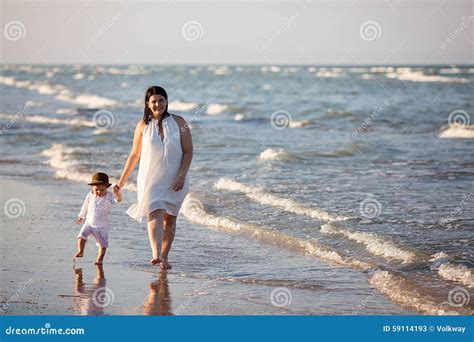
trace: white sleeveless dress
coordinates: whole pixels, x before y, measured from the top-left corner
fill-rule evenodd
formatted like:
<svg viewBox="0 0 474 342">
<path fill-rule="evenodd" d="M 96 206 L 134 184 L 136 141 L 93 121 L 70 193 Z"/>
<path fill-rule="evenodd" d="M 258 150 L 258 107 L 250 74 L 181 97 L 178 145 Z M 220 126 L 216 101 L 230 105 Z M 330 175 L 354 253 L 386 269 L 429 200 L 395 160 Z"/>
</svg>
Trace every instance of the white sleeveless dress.
<svg viewBox="0 0 474 342">
<path fill-rule="evenodd" d="M 178 175 L 183 156 L 180 137 L 180 131 L 179 126 L 172 113 L 162 120 L 162 125 L 164 136 L 163 142 L 159 133 L 158 120 L 153 119 L 144 127 L 142 135 L 142 145 L 137 182 L 137 203 L 133 204 L 127 211 L 128 215 L 140 222 L 156 209 L 165 209 L 168 214 L 177 216 L 188 190 L 189 186 L 188 176 L 186 176 L 183 188 L 179 191 L 174 191 L 172 187 Z"/>
</svg>

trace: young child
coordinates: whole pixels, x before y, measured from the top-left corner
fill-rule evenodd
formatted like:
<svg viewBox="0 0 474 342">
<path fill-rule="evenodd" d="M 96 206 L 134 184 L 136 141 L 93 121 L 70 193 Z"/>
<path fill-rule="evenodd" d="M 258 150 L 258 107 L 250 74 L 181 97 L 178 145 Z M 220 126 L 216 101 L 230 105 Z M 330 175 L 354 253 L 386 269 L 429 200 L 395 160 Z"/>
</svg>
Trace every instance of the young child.
<svg viewBox="0 0 474 342">
<path fill-rule="evenodd" d="M 106 190 L 111 186 L 107 174 L 98 172 L 92 176 L 92 180 L 88 185 L 92 186 L 92 191 L 88 193 L 77 219 L 76 224 L 84 224 L 81 229 L 78 236 L 78 251 L 74 257 L 83 257 L 85 245 L 87 241 L 87 237 L 91 234 L 95 237 L 97 246 L 99 247 L 98 256 L 95 265 L 101 265 L 108 246 L 108 228 L 109 224 L 108 217 L 111 207 L 111 205 L 122 201 L 122 196 L 119 190 L 114 189 L 114 194 Z"/>
</svg>

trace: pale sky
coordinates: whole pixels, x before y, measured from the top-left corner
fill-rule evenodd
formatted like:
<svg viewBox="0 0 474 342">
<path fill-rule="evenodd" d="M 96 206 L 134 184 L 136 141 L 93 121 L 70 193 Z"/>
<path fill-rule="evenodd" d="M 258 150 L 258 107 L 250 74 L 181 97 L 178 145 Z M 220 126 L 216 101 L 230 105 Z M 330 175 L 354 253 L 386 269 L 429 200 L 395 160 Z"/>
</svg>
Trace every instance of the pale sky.
<svg viewBox="0 0 474 342">
<path fill-rule="evenodd" d="M 474 59 L 474 2 L 469 0 L 395 0 L 269 1 L 98 1 L 2 0 L 2 35 L 1 58 L 4 63 L 162 64 L 352 64 L 472 64 Z"/>
</svg>

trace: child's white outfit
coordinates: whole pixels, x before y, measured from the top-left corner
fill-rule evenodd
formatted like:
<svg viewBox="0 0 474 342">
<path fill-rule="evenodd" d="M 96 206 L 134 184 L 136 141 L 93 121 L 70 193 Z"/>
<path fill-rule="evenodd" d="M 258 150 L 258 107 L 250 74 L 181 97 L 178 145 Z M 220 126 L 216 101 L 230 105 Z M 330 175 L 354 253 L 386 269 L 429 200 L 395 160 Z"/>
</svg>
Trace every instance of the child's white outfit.
<svg viewBox="0 0 474 342">
<path fill-rule="evenodd" d="M 91 234 L 95 237 L 97 246 L 108 248 L 108 230 L 109 224 L 108 215 L 111 209 L 112 204 L 119 203 L 111 192 L 107 191 L 105 195 L 102 197 L 97 196 L 90 191 L 87 195 L 78 217 L 86 220 L 77 237 L 87 240 L 87 237 Z"/>
</svg>

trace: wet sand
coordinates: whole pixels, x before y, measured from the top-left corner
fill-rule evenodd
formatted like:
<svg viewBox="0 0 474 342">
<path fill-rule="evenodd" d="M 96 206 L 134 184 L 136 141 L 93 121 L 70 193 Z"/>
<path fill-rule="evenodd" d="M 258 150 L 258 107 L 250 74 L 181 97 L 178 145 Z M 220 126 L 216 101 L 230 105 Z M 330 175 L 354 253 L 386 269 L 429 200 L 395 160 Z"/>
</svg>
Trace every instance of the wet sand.
<svg viewBox="0 0 474 342">
<path fill-rule="evenodd" d="M 68 187 L 55 185 L 64 183 L 47 181 L 39 187 L 38 183 L 3 179 L 1 183 L 1 198 L 4 205 L 9 204 L 9 208 L 2 211 L 0 308 L 5 315 L 184 315 L 208 314 L 227 315 L 258 314 L 362 314 L 375 308 L 382 314 L 416 314 L 400 308 L 369 287 L 362 273 L 356 283 L 338 284 L 343 290 L 336 296 L 331 296 L 322 279 L 315 279 L 313 285 L 302 288 L 297 282 L 291 288 L 290 301 L 284 305 L 272 303 L 269 297 L 274 290 L 281 289 L 276 281 L 234 281 L 227 279 L 211 279 L 181 272 L 177 263 L 171 272 L 161 272 L 159 268 L 147 265 L 145 260 L 138 260 L 134 252 L 124 247 L 120 236 L 112 230 L 110 234 L 111 239 L 103 267 L 94 266 L 97 249 L 93 239 L 88 241 L 84 258 L 73 261 L 76 245 L 75 237 L 81 227 L 73 223 L 87 187 L 73 183 Z M 249 241 L 247 256 L 252 256 L 251 250 L 269 248 Z M 123 219 L 121 211 L 114 208 L 110 223 Z M 204 230 L 210 238 L 229 237 L 222 233 Z M 310 264 L 327 271 L 332 269 L 311 258 Z M 344 269 L 331 270 L 335 282 Z M 361 303 L 360 311 L 353 312 L 354 303 Z M 300 258 L 289 254 L 284 256 L 289 262 L 291 257 Z M 347 301 L 340 302 L 344 295 L 347 290 Z M 285 300 L 283 291 L 277 299 Z M 182 249 L 178 242 L 175 253 Z M 143 249 L 147 251 L 149 246 L 144 244 Z M 186 224 L 184 218 L 181 224 Z M 289 286 L 287 281 L 283 286 Z"/>
</svg>

